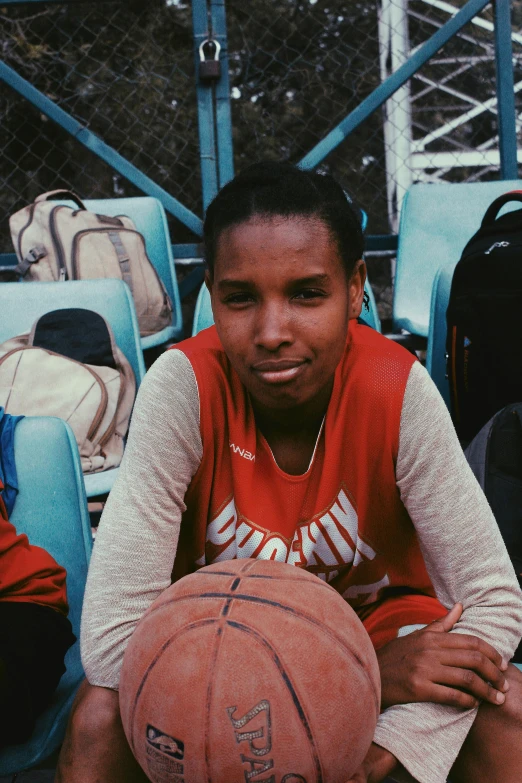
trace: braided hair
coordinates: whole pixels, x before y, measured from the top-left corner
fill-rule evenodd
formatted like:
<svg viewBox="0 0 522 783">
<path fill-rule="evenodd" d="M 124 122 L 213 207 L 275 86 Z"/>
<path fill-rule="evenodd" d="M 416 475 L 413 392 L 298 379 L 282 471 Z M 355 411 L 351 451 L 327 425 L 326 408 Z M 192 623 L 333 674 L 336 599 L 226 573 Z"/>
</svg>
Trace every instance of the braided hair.
<svg viewBox="0 0 522 783">
<path fill-rule="evenodd" d="M 223 187 L 208 207 L 204 223 L 204 242 L 206 262 L 212 277 L 219 237 L 224 230 L 247 221 L 253 217 L 307 217 L 319 219 L 325 223 L 336 242 L 346 273 L 350 277 L 356 263 L 363 255 L 363 234 L 361 224 L 360 212 L 338 183 L 330 176 L 300 169 L 290 164 L 267 161 L 251 165 Z"/>
</svg>

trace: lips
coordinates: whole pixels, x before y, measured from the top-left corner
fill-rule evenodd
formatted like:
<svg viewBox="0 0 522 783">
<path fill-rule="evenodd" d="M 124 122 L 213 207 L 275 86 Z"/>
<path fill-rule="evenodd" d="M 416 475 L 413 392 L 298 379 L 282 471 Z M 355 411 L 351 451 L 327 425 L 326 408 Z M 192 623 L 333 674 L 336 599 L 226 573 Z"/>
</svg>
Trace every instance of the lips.
<svg viewBox="0 0 522 783">
<path fill-rule="evenodd" d="M 306 362 L 300 359 L 286 359 L 284 360 L 267 360 L 257 363 L 252 366 L 252 370 L 263 382 L 271 384 L 280 384 L 287 383 L 295 379 L 304 370 Z"/>
</svg>

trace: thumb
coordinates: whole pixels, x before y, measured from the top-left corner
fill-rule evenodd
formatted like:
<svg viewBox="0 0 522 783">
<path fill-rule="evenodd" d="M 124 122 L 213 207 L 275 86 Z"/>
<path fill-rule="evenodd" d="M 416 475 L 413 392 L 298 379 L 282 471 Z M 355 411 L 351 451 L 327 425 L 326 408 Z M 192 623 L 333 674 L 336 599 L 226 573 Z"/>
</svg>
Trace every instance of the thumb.
<svg viewBox="0 0 522 783">
<path fill-rule="evenodd" d="M 362 771 L 358 771 L 345 783 L 367 783 L 368 779 L 366 774 Z"/>
<path fill-rule="evenodd" d="M 364 761 L 352 775 L 346 783 L 368 783 L 368 774 L 366 769 Z"/>
<path fill-rule="evenodd" d="M 426 629 L 427 630 L 438 632 L 447 632 L 451 631 L 462 615 L 463 609 L 463 605 L 460 603 L 456 603 L 445 616 L 429 624 Z"/>
</svg>

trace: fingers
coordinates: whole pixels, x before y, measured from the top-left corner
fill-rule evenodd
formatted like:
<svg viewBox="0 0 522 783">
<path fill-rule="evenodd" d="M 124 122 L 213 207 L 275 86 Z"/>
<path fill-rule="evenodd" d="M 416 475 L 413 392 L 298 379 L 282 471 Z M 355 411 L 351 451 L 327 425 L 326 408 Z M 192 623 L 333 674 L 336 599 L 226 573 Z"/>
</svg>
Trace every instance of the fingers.
<svg viewBox="0 0 522 783">
<path fill-rule="evenodd" d="M 501 705 L 505 700 L 505 694 L 502 689 L 497 689 L 473 670 L 466 668 L 458 668 L 443 666 L 439 674 L 436 678 L 437 683 L 441 685 L 451 687 L 459 693 L 463 692 L 478 701 L 486 701 L 495 705 Z M 457 695 L 457 706 L 462 706 L 462 699 Z M 507 681 L 504 686 L 507 690 L 508 685 Z"/>
<path fill-rule="evenodd" d="M 488 693 L 481 687 L 480 692 L 470 691 L 480 698 L 496 703 L 503 703 L 503 698 L 499 701 L 497 697 L 497 692 L 504 693 L 508 690 L 509 684 L 504 674 L 488 657 L 477 651 L 461 650 L 443 651 L 440 657 L 440 662 L 444 667 L 459 670 L 464 670 L 478 677 L 486 688 L 490 689 Z M 460 686 L 467 690 L 471 690 L 465 685 Z M 450 684 L 447 679 L 444 684 Z M 451 684 L 456 684 L 453 680 Z"/>
<path fill-rule="evenodd" d="M 503 660 L 501 655 L 489 644 L 478 637 L 466 634 L 455 633 L 449 634 L 439 635 L 435 638 L 440 648 L 456 650 L 462 649 L 478 653 L 489 659 L 502 673 L 507 669 L 507 663 Z"/>
<path fill-rule="evenodd" d="M 434 621 L 427 626 L 426 630 L 442 633 L 451 631 L 462 615 L 463 609 L 463 605 L 460 603 L 456 603 L 444 617 Z"/>
<path fill-rule="evenodd" d="M 433 703 L 465 709 L 469 709 L 478 707 L 480 702 L 475 697 L 468 693 L 454 689 L 450 687 L 441 685 L 436 685 L 431 689 L 428 701 Z"/>
<path fill-rule="evenodd" d="M 448 646 L 465 647 L 479 652 L 489 658 L 503 673 L 507 668 L 508 664 L 496 650 L 486 642 L 477 637 L 465 634 L 459 634 L 447 635 L 451 631 L 459 620 L 463 612 L 463 605 L 457 602 L 444 617 L 434 621 L 417 633 L 422 634 L 431 632 L 440 633 L 446 633 L 443 644 L 448 641 Z"/>
</svg>

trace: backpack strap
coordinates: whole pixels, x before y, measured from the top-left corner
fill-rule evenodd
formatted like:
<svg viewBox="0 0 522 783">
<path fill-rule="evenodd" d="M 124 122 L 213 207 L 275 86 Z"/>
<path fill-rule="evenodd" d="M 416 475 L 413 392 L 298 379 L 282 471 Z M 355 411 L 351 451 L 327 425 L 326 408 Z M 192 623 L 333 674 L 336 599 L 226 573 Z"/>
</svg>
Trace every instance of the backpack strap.
<svg viewBox="0 0 522 783">
<path fill-rule="evenodd" d="M 40 195 L 36 198 L 34 203 L 37 203 L 45 201 L 65 199 L 72 200 L 82 211 L 87 209 L 79 197 L 71 191 L 63 189 L 55 189 L 57 190 L 50 191 Z"/>
<path fill-rule="evenodd" d="M 522 202 L 522 190 L 514 190 L 504 194 L 493 201 L 487 210 L 481 224 L 481 229 L 495 222 L 499 212 L 504 205 L 510 202 L 515 201 Z"/>
<path fill-rule="evenodd" d="M 129 256 L 122 242 L 120 234 L 116 231 L 110 231 L 107 235 L 113 245 L 117 255 L 122 275 L 124 281 L 129 287 L 132 293 L 132 279 L 130 269 L 130 263 Z"/>
<path fill-rule="evenodd" d="M 125 228 L 124 224 L 120 217 L 111 216 L 95 213 L 97 218 L 100 223 L 112 225 L 119 228 Z"/>
</svg>

